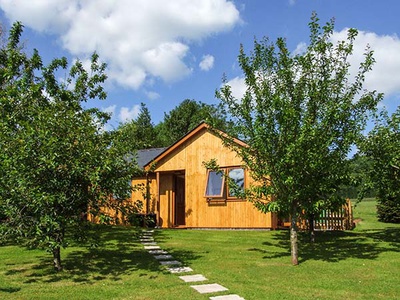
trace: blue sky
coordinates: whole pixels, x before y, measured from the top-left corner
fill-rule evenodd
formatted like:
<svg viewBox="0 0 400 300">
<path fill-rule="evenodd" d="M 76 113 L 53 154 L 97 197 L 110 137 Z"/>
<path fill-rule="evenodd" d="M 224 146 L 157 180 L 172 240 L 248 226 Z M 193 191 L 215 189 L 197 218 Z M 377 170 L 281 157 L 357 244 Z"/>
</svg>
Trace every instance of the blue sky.
<svg viewBox="0 0 400 300">
<path fill-rule="evenodd" d="M 336 22 L 334 39 L 344 39 L 346 28 L 353 27 L 359 29 L 359 36 L 355 44 L 355 52 L 351 61 L 355 67 L 368 43 L 374 49 L 377 62 L 364 87 L 386 93 L 382 104 L 392 111 L 400 104 L 400 22 L 398 18 L 400 2 L 396 0 L 375 1 L 371 0 L 216 0 L 120 0 L 116 1 L 106 0 L 0 0 L 0 19 L 7 30 L 15 20 L 20 20 L 25 26 L 24 39 L 28 49 L 37 48 L 46 63 L 55 57 L 66 56 L 71 61 L 77 58 L 85 61 L 93 51 L 97 51 L 102 60 L 108 64 L 107 100 L 89 103 L 114 114 L 108 128 L 116 127 L 119 123 L 136 117 L 142 101 L 149 109 L 155 124 L 162 120 L 164 115 L 186 98 L 213 104 L 219 101 L 214 98 L 215 90 L 220 87 L 224 73 L 238 97 L 244 88 L 242 74 L 237 62 L 239 45 L 243 44 L 248 53 L 252 50 L 254 37 L 260 39 L 266 35 L 272 40 L 285 36 L 290 50 L 300 49 L 307 44 L 309 34 L 308 25 L 312 11 L 316 11 L 323 24 L 334 16 Z"/>
</svg>

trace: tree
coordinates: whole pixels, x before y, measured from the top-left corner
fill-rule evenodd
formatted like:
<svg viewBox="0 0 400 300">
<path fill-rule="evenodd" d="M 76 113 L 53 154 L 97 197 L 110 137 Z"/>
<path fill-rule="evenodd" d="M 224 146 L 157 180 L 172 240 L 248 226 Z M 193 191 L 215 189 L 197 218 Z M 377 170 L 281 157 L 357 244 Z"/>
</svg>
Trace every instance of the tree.
<svg viewBox="0 0 400 300">
<path fill-rule="evenodd" d="M 153 124 L 151 120 L 150 112 L 144 103 L 141 103 L 141 108 L 139 114 L 136 119 L 126 123 L 121 124 L 117 129 L 117 137 L 115 141 L 133 152 L 135 150 L 152 148 L 157 146 L 157 142 L 156 131 Z"/>
<path fill-rule="evenodd" d="M 371 198 L 376 196 L 374 189 L 370 188 L 368 175 L 372 167 L 372 160 L 364 154 L 358 151 L 349 161 L 350 175 L 352 179 L 350 183 L 342 186 L 340 194 L 343 197 L 358 199 L 356 198 L 362 199 L 366 197 Z"/>
<path fill-rule="evenodd" d="M 247 190 L 247 195 L 257 208 L 264 212 L 272 211 L 289 214 L 291 218 L 290 235 L 292 264 L 298 265 L 298 244 L 297 240 L 299 216 L 303 211 L 312 222 L 313 215 L 322 208 L 338 206 L 344 201 L 339 194 L 340 186 L 349 179 L 349 170 L 347 156 L 365 126 L 369 112 L 375 108 L 382 95 L 362 90 L 365 73 L 371 70 L 374 61 L 371 50 L 367 48 L 364 61 L 360 64 L 360 68 L 354 79 L 348 79 L 349 69 L 348 57 L 352 54 L 353 43 L 358 31 L 349 28 L 347 40 L 334 45 L 330 39 L 334 29 L 333 19 L 321 28 L 317 15 L 313 13 L 309 26 L 311 31 L 309 45 L 303 54 L 290 54 L 283 37 L 272 43 L 266 38 L 259 42 L 255 39 L 253 52 L 247 56 L 242 45 L 238 59 L 244 74 L 247 89 L 241 100 L 234 98 L 225 78 L 223 87 L 216 93 L 235 123 L 236 136 L 242 138 L 249 147 L 239 147 L 229 138 L 222 136 L 227 146 L 235 150 L 250 170 L 253 178 L 258 183 Z"/>
<path fill-rule="evenodd" d="M 154 126 L 151 121 L 151 118 L 150 113 L 148 109 L 144 103 L 141 103 L 141 109 L 137 118 L 136 121 L 139 130 L 138 132 L 138 136 L 137 138 L 142 141 L 145 146 L 150 145 L 150 147 L 152 147 L 156 137 L 155 133 Z"/>
<path fill-rule="evenodd" d="M 377 207 L 378 219 L 384 222 L 400 223 L 400 106 L 393 114 L 390 118 L 385 110 L 383 111 L 374 128 L 363 142 L 361 148 L 363 153 L 372 160 L 372 166 L 369 173 L 370 185 L 376 190 L 378 203 Z"/>
<path fill-rule="evenodd" d="M 198 125 L 202 121 L 206 121 L 212 118 L 214 121 L 214 126 L 219 129 L 226 130 L 230 125 L 226 118 L 225 112 L 217 106 L 207 104 L 193 100 L 187 99 L 183 101 L 176 107 L 168 113 L 165 113 L 163 122 L 159 123 L 156 127 L 156 131 L 158 132 L 158 142 L 160 146 L 169 146 L 178 140 L 187 133 Z"/>
<path fill-rule="evenodd" d="M 85 109 L 81 104 L 89 99 L 105 99 L 106 95 L 101 85 L 106 78 L 105 65 L 99 63 L 97 53 L 92 56 L 90 73 L 84 69 L 82 63 L 78 60 L 67 73 L 68 65 L 66 58 L 54 59 L 48 66 L 44 66 L 38 51 L 34 50 L 32 55 L 28 56 L 20 45 L 20 37 L 23 31 L 22 23 L 15 23 L 11 28 L 7 44 L 0 49 L 0 177 L 0 202 L 5 219 L 2 225 L 2 236 L 15 238 L 20 242 L 32 247 L 43 247 L 52 253 L 55 270 L 62 270 L 60 249 L 67 246 L 69 237 L 74 236 L 79 240 L 84 240 L 88 234 L 89 224 L 86 217 L 88 212 L 105 220 L 107 216 L 101 213 L 101 208 L 110 205 L 117 205 L 125 199 L 130 188 L 128 184 L 134 164 L 125 162 L 123 150 L 112 143 L 113 133 L 104 132 L 103 127 L 108 119 L 108 115 L 96 109 Z M 65 71 L 65 80 L 60 82 L 56 79 Z M 116 201 L 109 201 L 112 194 Z"/>
</svg>

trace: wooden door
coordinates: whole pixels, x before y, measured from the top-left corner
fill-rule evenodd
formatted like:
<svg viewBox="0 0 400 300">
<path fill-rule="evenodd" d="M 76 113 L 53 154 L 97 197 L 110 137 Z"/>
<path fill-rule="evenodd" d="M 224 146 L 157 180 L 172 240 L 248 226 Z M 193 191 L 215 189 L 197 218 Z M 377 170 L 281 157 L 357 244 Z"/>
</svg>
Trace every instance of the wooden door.
<svg viewBox="0 0 400 300">
<path fill-rule="evenodd" d="M 185 225 L 185 179 L 184 175 L 176 175 L 175 178 L 175 224 L 176 226 L 180 226 Z"/>
</svg>

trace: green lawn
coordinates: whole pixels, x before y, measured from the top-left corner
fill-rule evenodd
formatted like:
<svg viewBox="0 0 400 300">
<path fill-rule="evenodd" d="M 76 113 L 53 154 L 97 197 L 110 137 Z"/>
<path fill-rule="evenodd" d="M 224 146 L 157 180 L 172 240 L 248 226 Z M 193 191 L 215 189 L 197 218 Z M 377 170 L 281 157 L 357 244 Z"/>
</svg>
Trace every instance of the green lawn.
<svg viewBox="0 0 400 300">
<path fill-rule="evenodd" d="M 155 233 L 156 241 L 178 259 L 193 268 L 196 274 L 203 274 L 209 279 L 209 283 L 219 283 L 248 300 L 258 299 L 398 299 L 400 292 L 400 225 L 378 223 L 375 214 L 375 201 L 364 201 L 355 208 L 355 218 L 361 219 L 355 230 L 346 232 L 318 232 L 315 246 L 308 245 L 306 236 L 301 236 L 300 253 L 300 265 L 296 267 L 290 265 L 289 238 L 287 231 L 226 231 L 204 230 L 160 230 Z M 38 250 L 30 250 L 10 245 L 0 247 L 0 299 L 208 299 L 209 295 L 200 295 L 179 279 L 177 275 L 168 273 L 145 251 L 135 238 L 135 230 L 127 228 L 114 227 L 103 230 L 102 238 L 104 246 L 94 250 L 73 246 L 61 252 L 66 270 L 57 275 L 51 268 L 49 254 Z"/>
</svg>

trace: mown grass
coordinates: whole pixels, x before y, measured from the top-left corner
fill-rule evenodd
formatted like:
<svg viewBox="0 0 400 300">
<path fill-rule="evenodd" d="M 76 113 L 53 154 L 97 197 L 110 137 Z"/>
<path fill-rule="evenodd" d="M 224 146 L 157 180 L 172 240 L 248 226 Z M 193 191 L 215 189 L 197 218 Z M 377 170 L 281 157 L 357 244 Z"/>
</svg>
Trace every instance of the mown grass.
<svg viewBox="0 0 400 300">
<path fill-rule="evenodd" d="M 248 299 L 397 299 L 400 294 L 400 225 L 380 223 L 376 220 L 375 201 L 364 201 L 357 205 L 354 213 L 356 218 L 360 219 L 355 230 L 344 232 L 318 232 L 316 243 L 311 246 L 307 241 L 307 235 L 300 235 L 300 265 L 296 267 L 290 265 L 289 240 L 288 231 L 228 231 L 206 230 L 160 230 L 155 232 L 155 237 L 160 246 L 171 253 L 177 259 L 192 267 L 196 274 L 202 274 L 208 278 L 210 283 L 220 283 L 232 292 Z M 49 256 L 41 251 L 25 249 L 11 245 L 0 247 L 0 299 L 208 299 L 209 295 L 200 295 L 179 279 L 177 275 L 169 274 L 143 248 L 134 237 L 135 231 L 129 228 L 114 227 L 102 230 L 103 247 L 91 250 L 74 246 L 66 249 L 63 253 L 65 271 L 56 274 L 51 268 Z"/>
<path fill-rule="evenodd" d="M 120 227 L 106 227 L 102 229 L 101 239 L 104 245 L 95 249 L 90 249 L 83 247 L 72 246 L 62 251 L 64 271 L 57 273 L 52 268 L 50 255 L 40 250 L 29 250 L 15 246 L 0 246 L 0 299 L 144 299 L 191 299 L 194 292 L 188 289 L 176 289 L 181 284 L 176 276 L 171 276 L 151 255 L 144 251 L 143 246 L 137 241 L 135 229 Z"/>
</svg>

